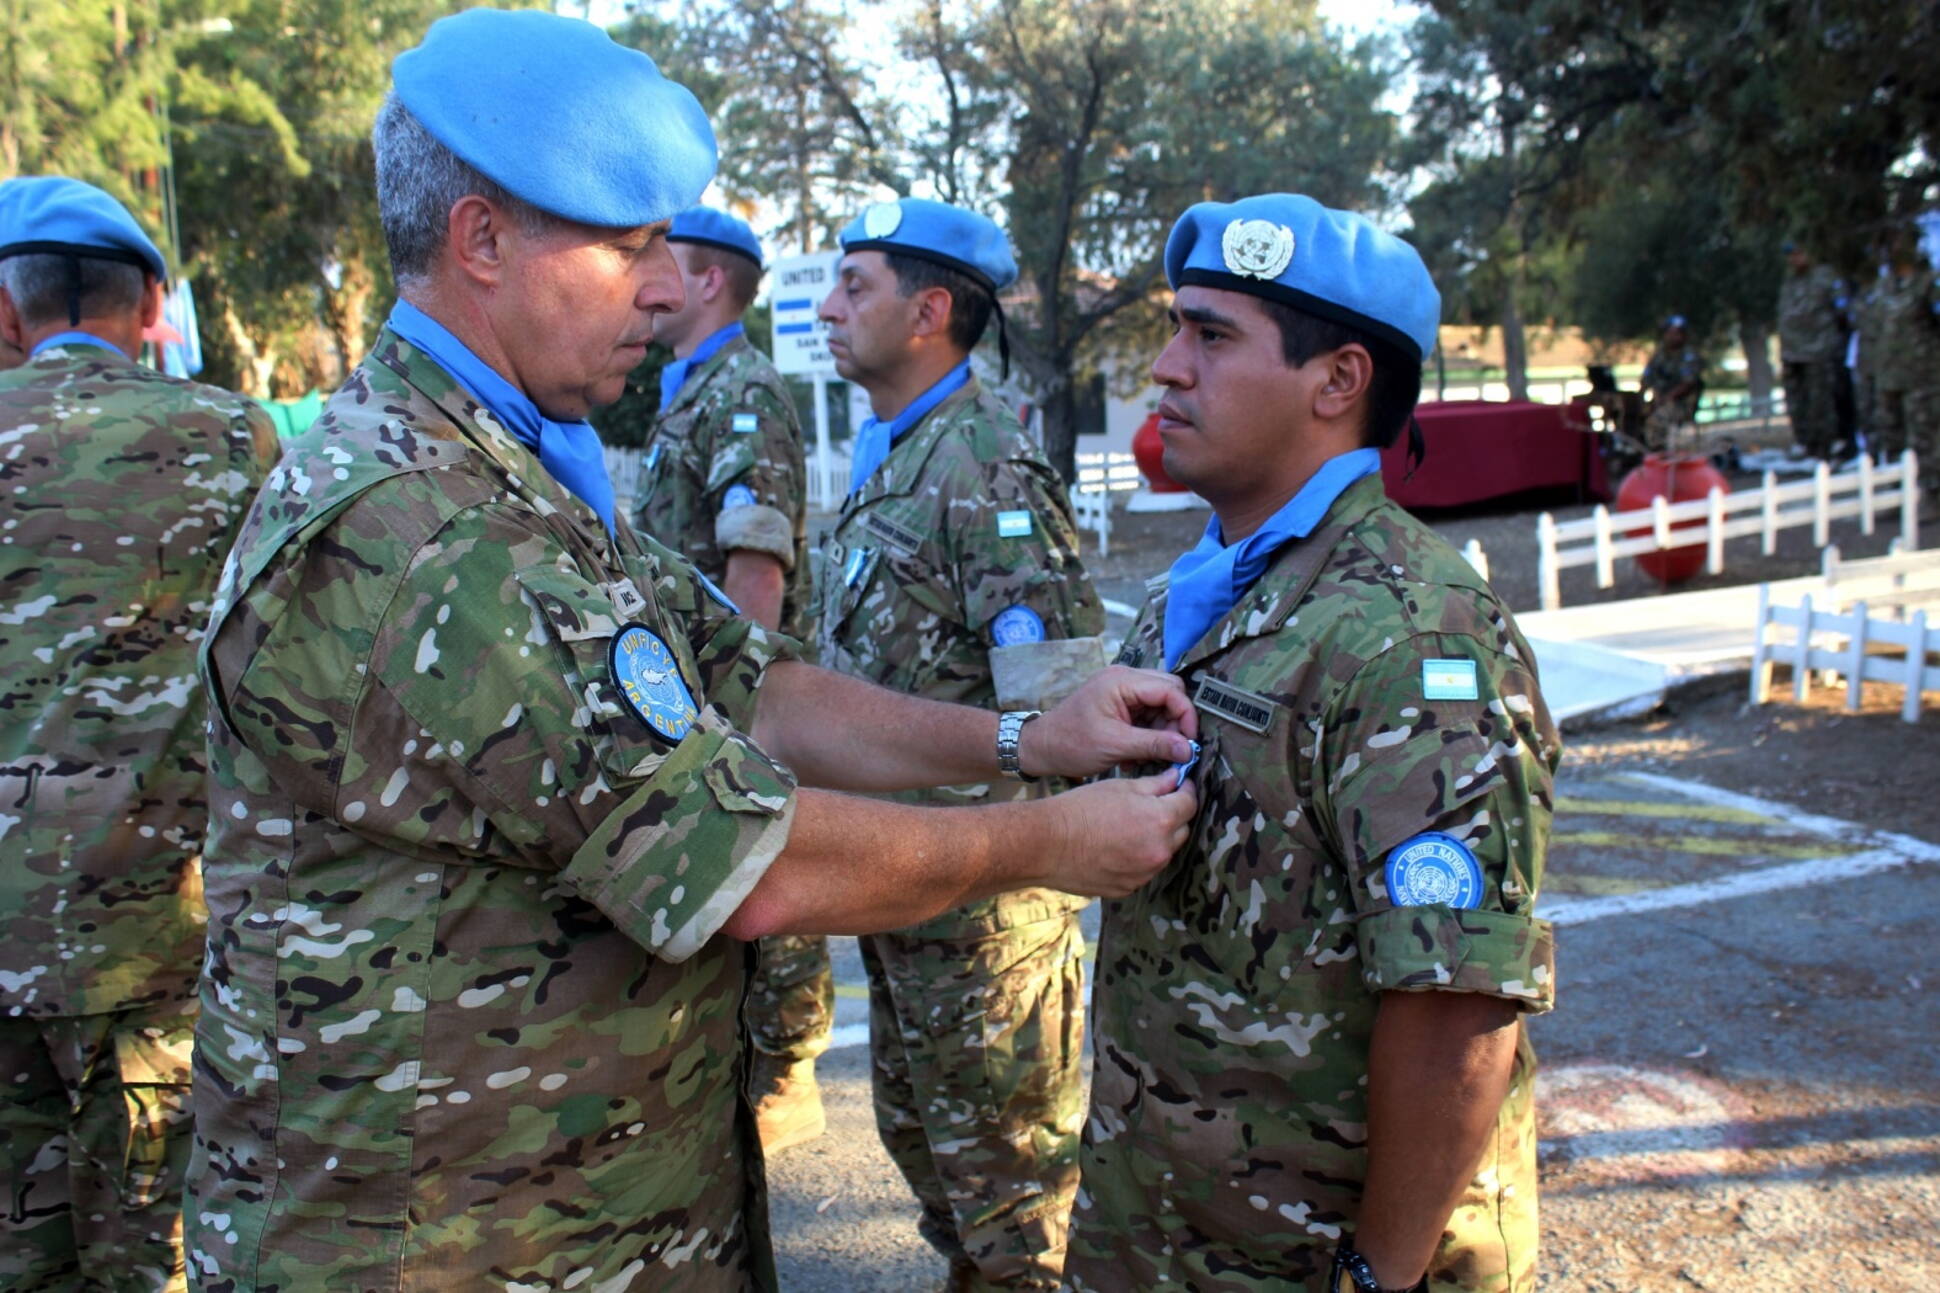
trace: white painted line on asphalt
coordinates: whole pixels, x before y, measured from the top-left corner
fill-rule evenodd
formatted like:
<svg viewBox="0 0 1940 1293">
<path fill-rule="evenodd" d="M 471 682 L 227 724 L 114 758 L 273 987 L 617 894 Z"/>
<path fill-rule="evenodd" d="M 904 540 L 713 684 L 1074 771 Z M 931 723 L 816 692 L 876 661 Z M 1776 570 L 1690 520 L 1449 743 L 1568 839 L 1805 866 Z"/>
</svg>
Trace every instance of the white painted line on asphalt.
<svg viewBox="0 0 1940 1293">
<path fill-rule="evenodd" d="M 1845 841 L 1858 840 L 1902 851 L 1912 860 L 1940 862 L 1940 846 L 1903 834 L 1874 830 L 1861 824 L 1806 812 L 1793 806 L 1737 793 L 1699 782 L 1644 772 L 1622 773 L 1624 779 L 1709 804 L 1758 814 L 1801 830 Z"/>
<path fill-rule="evenodd" d="M 832 1028 L 829 1049 L 837 1049 L 868 1044 L 871 1029 L 867 1022 L 856 1024 L 840 1025 Z"/>
<path fill-rule="evenodd" d="M 1539 903 L 1538 915 L 1555 925 L 1570 925 L 1673 908 L 1692 907 L 1758 894 L 1819 885 L 1898 868 L 1919 860 L 1890 847 L 1833 858 L 1812 859 L 1787 865 L 1753 869 L 1717 879 L 1605 897 Z"/>
</svg>

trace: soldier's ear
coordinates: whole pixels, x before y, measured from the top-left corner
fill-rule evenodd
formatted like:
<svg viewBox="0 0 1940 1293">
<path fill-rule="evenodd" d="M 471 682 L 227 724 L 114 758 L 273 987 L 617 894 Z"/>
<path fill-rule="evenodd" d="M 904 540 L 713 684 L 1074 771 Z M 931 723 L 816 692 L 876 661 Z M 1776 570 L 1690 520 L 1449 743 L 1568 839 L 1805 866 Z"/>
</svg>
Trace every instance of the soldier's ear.
<svg viewBox="0 0 1940 1293">
<path fill-rule="evenodd" d="M 24 351 L 26 347 L 25 326 L 11 294 L 4 286 L 0 286 L 0 337 L 15 348 Z"/>
<path fill-rule="evenodd" d="M 164 301 L 164 286 L 161 280 L 144 273 L 144 293 L 141 310 L 141 324 L 144 329 L 152 328 L 161 318 Z"/>
<path fill-rule="evenodd" d="M 485 286 L 497 286 L 506 272 L 506 254 L 505 239 L 511 228 L 510 214 L 482 196 L 471 193 L 453 204 L 447 216 L 446 249 L 465 276 Z"/>
</svg>

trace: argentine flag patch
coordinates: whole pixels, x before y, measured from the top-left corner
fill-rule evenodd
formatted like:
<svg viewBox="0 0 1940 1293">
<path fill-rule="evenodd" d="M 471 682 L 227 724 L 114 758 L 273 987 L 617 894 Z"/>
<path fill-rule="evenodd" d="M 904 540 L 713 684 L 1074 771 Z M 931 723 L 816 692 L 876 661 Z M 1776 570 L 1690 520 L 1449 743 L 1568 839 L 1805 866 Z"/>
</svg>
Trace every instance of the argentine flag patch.
<svg viewBox="0 0 1940 1293">
<path fill-rule="evenodd" d="M 731 426 L 734 433 L 752 433 L 758 430 L 758 418 L 756 414 L 751 412 L 738 412 L 732 415 Z"/>
<path fill-rule="evenodd" d="M 1425 659 L 1422 663 L 1422 684 L 1424 698 L 1430 700 L 1475 700 L 1479 698 L 1476 661 L 1467 659 Z"/>
<path fill-rule="evenodd" d="M 1390 902 L 1397 907 L 1443 905 L 1456 909 L 1473 909 L 1479 905 L 1483 894 L 1483 877 L 1479 863 L 1464 843 L 1445 833 L 1429 832 L 1407 839 L 1390 853 L 1384 869 L 1384 878 Z"/>
<path fill-rule="evenodd" d="M 997 529 L 1000 537 L 1009 538 L 1027 537 L 1032 533 L 1033 525 L 1031 512 L 1025 510 L 1014 510 L 997 513 Z"/>
</svg>

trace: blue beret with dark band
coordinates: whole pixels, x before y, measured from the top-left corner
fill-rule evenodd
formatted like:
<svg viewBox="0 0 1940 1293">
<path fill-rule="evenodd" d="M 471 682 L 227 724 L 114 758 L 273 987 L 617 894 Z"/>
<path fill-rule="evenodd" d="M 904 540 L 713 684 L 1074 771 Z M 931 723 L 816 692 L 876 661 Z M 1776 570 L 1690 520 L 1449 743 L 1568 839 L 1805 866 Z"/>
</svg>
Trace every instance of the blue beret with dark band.
<svg viewBox="0 0 1940 1293">
<path fill-rule="evenodd" d="M 844 252 L 875 250 L 918 258 L 957 270 L 995 294 L 1016 281 L 1018 270 L 1006 237 L 992 220 L 975 212 L 930 199 L 906 198 L 870 205 L 843 230 L 839 241 Z"/>
<path fill-rule="evenodd" d="M 140 267 L 160 280 L 168 277 L 163 255 L 125 207 L 105 191 L 93 185 L 69 177 L 17 177 L 0 184 L 0 259 L 23 254 L 53 254 L 114 261 Z"/>
<path fill-rule="evenodd" d="M 762 247 L 748 224 L 729 213 L 706 206 L 694 206 L 676 215 L 667 236 L 669 242 L 685 242 L 713 247 L 739 254 L 751 260 L 759 267 L 763 265 Z"/>
</svg>

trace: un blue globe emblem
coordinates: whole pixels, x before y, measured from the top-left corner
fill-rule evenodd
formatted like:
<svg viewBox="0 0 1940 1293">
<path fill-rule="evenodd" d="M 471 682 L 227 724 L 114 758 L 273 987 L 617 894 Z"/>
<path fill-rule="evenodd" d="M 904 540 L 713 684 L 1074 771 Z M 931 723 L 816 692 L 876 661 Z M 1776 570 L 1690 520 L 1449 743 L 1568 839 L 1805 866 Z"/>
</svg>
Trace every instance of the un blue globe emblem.
<svg viewBox="0 0 1940 1293">
<path fill-rule="evenodd" d="M 690 731 L 698 712 L 672 652 L 661 638 L 640 624 L 627 624 L 613 637 L 609 655 L 610 673 L 629 706 L 650 729 L 670 742 L 678 743 Z"/>
<path fill-rule="evenodd" d="M 1383 871 L 1391 904 L 1398 907 L 1442 905 L 1457 909 L 1473 909 L 1479 905 L 1484 888 L 1480 865 L 1465 844 L 1446 833 L 1432 832 L 1415 836 L 1393 849 Z"/>
</svg>

